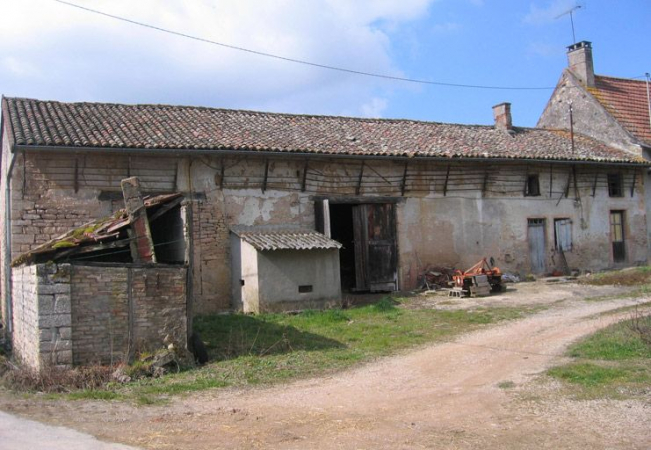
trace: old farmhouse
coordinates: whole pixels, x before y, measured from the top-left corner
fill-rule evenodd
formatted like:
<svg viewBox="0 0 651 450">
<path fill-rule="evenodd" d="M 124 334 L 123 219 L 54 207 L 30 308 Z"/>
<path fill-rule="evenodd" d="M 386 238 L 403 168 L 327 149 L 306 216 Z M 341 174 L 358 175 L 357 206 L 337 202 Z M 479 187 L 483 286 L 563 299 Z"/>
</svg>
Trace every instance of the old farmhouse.
<svg viewBox="0 0 651 450">
<path fill-rule="evenodd" d="M 93 220 L 111 216 L 124 207 L 120 180 L 137 176 L 144 195 L 183 194 L 175 219 L 157 218 L 154 245 L 168 246 L 188 235 L 182 251 L 164 252 L 160 263 L 187 268 L 188 315 L 237 309 L 256 310 L 300 309 L 304 301 L 329 301 L 348 291 L 415 289 L 422 271 L 430 264 L 464 268 L 490 255 L 504 271 L 541 274 L 568 268 L 595 270 L 647 261 L 645 186 L 648 163 L 642 156 L 575 132 L 513 127 L 509 103 L 494 106 L 495 126 L 479 126 L 399 120 L 297 115 L 180 106 L 67 103 L 18 98 L 2 98 L 2 255 L 2 308 L 4 329 L 11 329 L 18 257 Z M 104 249 L 95 254 L 102 263 L 118 267 L 134 263 Z M 83 265 L 89 254 L 71 253 L 56 260 L 58 264 Z M 329 286 L 317 283 L 320 276 L 327 277 Z M 266 288 L 251 294 L 252 284 Z M 246 305 L 247 297 L 258 304 Z"/>
<path fill-rule="evenodd" d="M 567 47 L 568 66 L 562 73 L 557 85 L 538 122 L 537 126 L 541 128 L 574 130 L 598 140 L 607 145 L 624 150 L 651 160 L 651 88 L 648 81 L 613 77 L 595 74 L 592 47 L 592 42 L 582 41 Z M 647 216 L 651 211 L 651 191 L 646 191 L 646 200 Z M 651 181 L 648 174 L 645 174 L 645 183 Z M 651 236 L 651 226 L 648 230 L 648 243 Z M 611 177 L 611 181 L 617 182 L 616 177 Z"/>
</svg>

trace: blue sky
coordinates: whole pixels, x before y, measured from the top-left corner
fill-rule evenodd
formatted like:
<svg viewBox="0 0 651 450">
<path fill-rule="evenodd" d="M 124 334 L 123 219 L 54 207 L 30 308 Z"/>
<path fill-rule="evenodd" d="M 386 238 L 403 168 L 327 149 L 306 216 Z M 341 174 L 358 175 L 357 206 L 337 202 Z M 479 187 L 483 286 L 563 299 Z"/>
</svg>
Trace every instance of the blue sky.
<svg viewBox="0 0 651 450">
<path fill-rule="evenodd" d="M 492 124 L 491 105 L 511 101 L 515 125 L 534 126 L 552 90 L 504 90 L 466 89 L 383 80 L 276 60 L 177 37 L 90 13 L 49 0 L 0 0 L 0 92 L 5 95 L 68 101 L 180 104 L 283 112 L 411 119 L 472 124 Z M 554 17 L 578 4 L 576 0 L 239 0 L 69 0 L 74 3 L 149 24 L 224 43 L 301 60 L 394 76 L 450 83 L 512 87 L 554 87 L 566 63 L 565 47 L 573 42 L 569 16 Z M 592 40 L 596 73 L 622 77 L 642 77 L 651 70 L 651 53 L 646 36 L 651 18 L 651 0 L 578 0 L 583 7 L 573 14 L 577 40 Z"/>
</svg>

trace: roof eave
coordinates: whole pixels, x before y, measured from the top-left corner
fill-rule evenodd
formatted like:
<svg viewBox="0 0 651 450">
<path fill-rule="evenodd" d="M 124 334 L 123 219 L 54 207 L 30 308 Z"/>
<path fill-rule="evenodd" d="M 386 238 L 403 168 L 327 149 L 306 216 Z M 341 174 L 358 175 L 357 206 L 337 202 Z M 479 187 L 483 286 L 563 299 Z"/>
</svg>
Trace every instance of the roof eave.
<svg viewBox="0 0 651 450">
<path fill-rule="evenodd" d="M 498 157 L 461 157 L 394 155 L 373 155 L 330 153 L 320 153 L 305 151 L 253 150 L 248 150 L 224 148 L 206 148 L 202 149 L 184 148 L 155 148 L 99 147 L 51 146 L 17 144 L 13 146 L 13 150 L 80 153 L 97 152 L 120 154 L 149 154 L 173 156 L 206 155 L 223 154 L 233 156 L 250 156 L 275 157 L 279 156 L 304 159 L 330 159 L 334 158 L 351 159 L 407 161 L 413 160 L 426 161 L 438 161 L 450 163 L 477 162 L 520 162 L 569 165 L 575 164 L 594 165 L 641 166 L 651 166 L 651 161 L 646 162 L 640 161 L 612 161 L 573 159 Z"/>
</svg>

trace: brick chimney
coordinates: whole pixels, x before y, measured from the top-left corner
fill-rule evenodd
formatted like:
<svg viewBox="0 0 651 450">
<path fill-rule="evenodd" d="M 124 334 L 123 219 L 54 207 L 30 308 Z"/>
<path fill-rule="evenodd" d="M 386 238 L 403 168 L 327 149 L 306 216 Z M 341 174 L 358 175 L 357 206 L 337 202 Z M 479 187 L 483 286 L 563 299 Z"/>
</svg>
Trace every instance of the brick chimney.
<svg viewBox="0 0 651 450">
<path fill-rule="evenodd" d="M 505 102 L 492 107 L 495 124 L 495 128 L 501 130 L 508 131 L 512 130 L 511 103 Z"/>
<path fill-rule="evenodd" d="M 567 47 L 568 51 L 568 66 L 571 72 L 583 83 L 588 87 L 594 87 L 595 85 L 592 51 L 591 42 L 586 41 L 582 41 Z"/>
</svg>

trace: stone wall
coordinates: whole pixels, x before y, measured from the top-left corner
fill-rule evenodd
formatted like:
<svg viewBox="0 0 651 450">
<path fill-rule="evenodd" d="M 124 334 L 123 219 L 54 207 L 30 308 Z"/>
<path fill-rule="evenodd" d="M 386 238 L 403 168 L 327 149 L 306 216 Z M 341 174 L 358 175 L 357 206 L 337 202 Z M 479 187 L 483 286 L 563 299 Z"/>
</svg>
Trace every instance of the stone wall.
<svg viewBox="0 0 651 450">
<path fill-rule="evenodd" d="M 13 270 L 14 331 L 13 344 L 15 353 L 25 365 L 37 369 L 50 364 L 64 366 L 100 363 L 113 363 L 125 360 L 140 350 L 159 348 L 171 343 L 181 347 L 186 347 L 187 331 L 186 298 L 186 269 L 182 267 L 140 266 L 123 266 L 119 267 L 60 264 L 42 264 L 33 266 L 20 267 Z"/>
<path fill-rule="evenodd" d="M 70 265 L 41 264 L 43 265 L 21 267 L 13 270 L 13 296 L 14 306 L 13 323 L 14 327 L 13 340 L 14 354 L 27 366 L 38 369 L 46 365 L 69 366 L 72 362 Z"/>
</svg>

